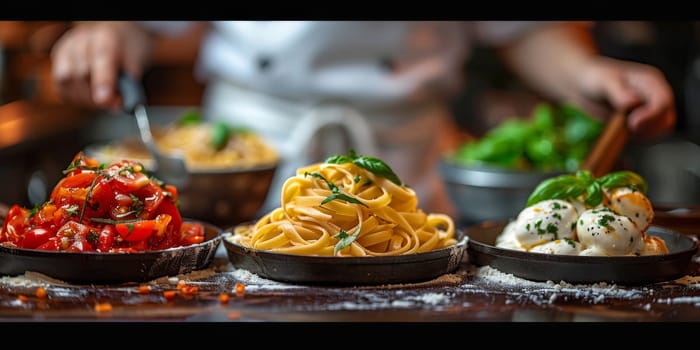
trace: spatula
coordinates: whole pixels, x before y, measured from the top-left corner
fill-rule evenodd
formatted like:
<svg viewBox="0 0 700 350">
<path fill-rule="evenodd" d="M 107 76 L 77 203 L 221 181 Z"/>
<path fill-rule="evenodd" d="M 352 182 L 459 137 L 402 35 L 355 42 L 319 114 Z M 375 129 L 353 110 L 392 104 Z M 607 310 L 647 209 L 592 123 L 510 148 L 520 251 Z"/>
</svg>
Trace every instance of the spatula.
<svg viewBox="0 0 700 350">
<path fill-rule="evenodd" d="M 620 154 L 624 148 L 628 138 L 628 132 L 626 124 L 626 113 L 623 111 L 616 111 L 606 125 L 583 164 L 582 169 L 590 171 L 594 177 L 599 177 L 606 174 L 611 171 Z"/>
</svg>

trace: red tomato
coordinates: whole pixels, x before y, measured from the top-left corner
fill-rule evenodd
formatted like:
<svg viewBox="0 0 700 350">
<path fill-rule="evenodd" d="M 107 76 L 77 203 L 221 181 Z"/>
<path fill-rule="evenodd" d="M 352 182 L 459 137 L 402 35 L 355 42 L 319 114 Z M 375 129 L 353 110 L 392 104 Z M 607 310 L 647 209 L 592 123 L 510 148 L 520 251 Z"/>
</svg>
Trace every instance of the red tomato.
<svg viewBox="0 0 700 350">
<path fill-rule="evenodd" d="M 169 232 L 180 233 L 182 222 L 183 222 L 182 217 L 178 209 L 172 200 L 165 198 L 156 209 L 154 215 L 164 214 L 168 214 L 172 218 L 168 226 L 170 228 L 165 231 Z"/>
<path fill-rule="evenodd" d="M 88 238 L 93 233 L 89 232 L 95 230 L 86 225 L 73 221 L 68 221 L 67 223 L 59 228 L 56 235 L 57 242 L 59 250 L 80 251 L 94 251 L 94 249 Z"/>
<path fill-rule="evenodd" d="M 140 165 L 134 162 L 126 161 L 121 161 L 123 162 L 116 163 L 110 166 L 110 171 L 113 175 L 114 185 L 117 191 L 124 193 L 131 193 L 151 183 L 152 182 L 145 173 L 141 172 L 142 169 Z"/>
<path fill-rule="evenodd" d="M 155 220 L 142 220 L 137 222 L 129 223 L 120 223 L 115 225 L 115 229 L 124 240 L 130 242 L 135 242 L 145 240 L 153 234 L 155 225 Z"/>
<path fill-rule="evenodd" d="M 26 231 L 24 238 L 21 244 L 21 248 L 26 248 L 33 249 L 47 242 L 50 238 L 54 236 L 52 232 L 44 228 L 38 227 L 34 228 Z"/>
<path fill-rule="evenodd" d="M 82 172 L 74 175 L 68 176 L 59 181 L 52 191 L 50 198 L 54 199 L 54 203 L 60 203 L 56 198 L 59 194 L 60 189 L 72 189 L 83 188 L 87 189 L 91 184 L 96 174 L 92 172 Z"/>
<path fill-rule="evenodd" d="M 30 211 L 16 204 L 15 203 L 9 210 L 0 233 L 0 241 L 9 241 L 17 245 L 21 242 L 28 223 L 26 219 Z"/>
<path fill-rule="evenodd" d="M 111 225 L 105 225 L 100 232 L 97 243 L 97 250 L 104 252 L 109 252 L 112 247 L 114 243 L 115 233 L 115 228 Z"/>
<path fill-rule="evenodd" d="M 85 217 L 103 217 L 110 209 L 113 204 L 114 199 L 113 189 L 110 181 L 106 180 L 104 176 L 100 176 L 92 189 L 87 196 L 87 203 L 85 213 Z"/>
<path fill-rule="evenodd" d="M 56 237 L 51 237 L 47 242 L 37 247 L 36 248 L 36 249 L 41 250 L 56 251 L 60 250 L 59 243 L 58 245 L 59 241 Z"/>
<path fill-rule="evenodd" d="M 178 192 L 176 187 L 172 185 L 166 184 L 165 186 L 164 184 L 165 191 L 169 192 L 171 195 L 172 200 L 173 202 L 177 202 L 178 198 Z"/>
<path fill-rule="evenodd" d="M 200 243 L 204 241 L 204 228 L 202 224 L 191 222 L 183 222 L 181 230 L 182 236 L 182 245 L 190 245 Z"/>
</svg>

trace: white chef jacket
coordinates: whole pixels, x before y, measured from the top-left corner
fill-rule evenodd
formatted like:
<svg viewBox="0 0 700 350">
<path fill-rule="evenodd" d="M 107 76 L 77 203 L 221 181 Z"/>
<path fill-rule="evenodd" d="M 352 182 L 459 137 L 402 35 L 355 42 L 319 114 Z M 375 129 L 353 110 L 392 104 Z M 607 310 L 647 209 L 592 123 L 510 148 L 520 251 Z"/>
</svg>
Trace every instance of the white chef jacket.
<svg viewBox="0 0 700 350">
<path fill-rule="evenodd" d="M 203 103 L 203 114 L 210 119 L 224 119 L 235 125 L 246 126 L 256 131 L 276 147 L 284 156 L 261 214 L 280 205 L 280 191 L 283 183 L 298 167 L 322 160 L 330 154 L 346 153 L 349 148 L 385 160 L 403 181 L 417 192 L 420 208 L 427 212 L 440 212 L 455 216 L 437 169 L 438 159 L 454 142 L 456 128 L 448 107 L 449 98 L 461 87 L 464 63 L 473 40 L 495 45 L 507 43 L 534 26 L 532 22 L 491 22 L 327 21 L 215 21 L 203 42 L 196 68 L 196 75 L 208 83 Z M 148 22 L 149 27 L 174 31 L 183 30 L 187 23 Z"/>
</svg>

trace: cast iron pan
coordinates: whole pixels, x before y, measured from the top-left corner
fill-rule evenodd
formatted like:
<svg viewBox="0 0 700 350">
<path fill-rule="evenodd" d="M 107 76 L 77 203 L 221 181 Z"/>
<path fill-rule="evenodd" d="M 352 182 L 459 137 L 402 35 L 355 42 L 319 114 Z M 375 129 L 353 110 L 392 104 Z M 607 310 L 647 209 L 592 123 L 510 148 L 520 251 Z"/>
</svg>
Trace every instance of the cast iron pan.
<svg viewBox="0 0 700 350">
<path fill-rule="evenodd" d="M 233 234 L 233 229 L 228 229 L 222 235 L 228 258 L 235 267 L 247 270 L 262 277 L 283 282 L 316 285 L 377 285 L 426 281 L 456 270 L 461 262 L 466 249 L 467 240 L 461 232 L 457 233 L 458 243 L 453 246 L 428 252 L 399 256 L 377 257 L 340 257 L 306 256 L 276 253 L 244 247 L 228 240 Z"/>
<path fill-rule="evenodd" d="M 663 255 L 606 257 L 588 256 L 574 256 L 533 253 L 495 247 L 495 240 L 507 223 L 499 222 L 487 222 L 466 229 L 465 234 L 469 237 L 468 254 L 471 263 L 480 266 L 489 265 L 503 272 L 534 281 L 564 281 L 570 283 L 588 283 L 607 282 L 625 285 L 637 285 L 653 283 L 676 279 L 685 275 L 692 257 L 698 252 L 698 244 L 689 237 L 672 230 L 658 226 L 651 226 L 647 232 L 664 239 L 671 253 Z"/>
<path fill-rule="evenodd" d="M 206 267 L 211 261 L 221 240 L 220 229 L 208 223 L 201 222 L 205 228 L 205 240 L 201 243 L 184 247 L 171 248 L 165 250 L 134 253 L 59 252 L 5 247 L 0 244 L 0 274 L 13 276 L 23 274 L 27 271 L 39 272 L 53 278 L 75 284 L 111 284 L 131 282 L 143 282 L 165 276 L 172 276 L 189 272 Z"/>
</svg>

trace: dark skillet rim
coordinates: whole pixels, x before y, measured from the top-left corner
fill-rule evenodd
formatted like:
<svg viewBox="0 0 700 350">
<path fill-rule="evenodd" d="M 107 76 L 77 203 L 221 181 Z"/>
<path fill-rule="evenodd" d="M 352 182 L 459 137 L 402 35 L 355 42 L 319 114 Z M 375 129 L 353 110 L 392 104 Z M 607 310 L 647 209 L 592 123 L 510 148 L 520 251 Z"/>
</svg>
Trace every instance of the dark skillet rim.
<svg viewBox="0 0 700 350">
<path fill-rule="evenodd" d="M 129 253 L 72 252 L 48 251 L 0 246 L 0 274 L 7 276 L 18 276 L 30 271 L 40 273 L 52 278 L 69 283 L 83 285 L 137 283 L 141 283 L 168 276 L 174 276 L 202 269 L 210 265 L 221 242 L 220 227 L 203 221 L 186 219 L 187 222 L 197 222 L 205 225 L 205 241 L 191 245 L 159 250 Z"/>
<path fill-rule="evenodd" d="M 455 245 L 426 252 L 395 256 L 341 257 L 313 256 L 271 252 L 242 246 L 229 240 L 234 234 L 234 227 L 247 224 L 243 223 L 222 231 L 223 242 L 230 261 L 235 267 L 241 266 L 262 277 L 290 283 L 339 285 L 366 285 L 390 283 L 403 283 L 425 281 L 456 270 L 465 258 L 468 239 L 460 229 L 455 232 L 458 241 Z M 310 270 L 322 270 L 321 274 L 310 274 Z M 288 274 L 278 272 L 283 269 L 292 272 Z"/>
<path fill-rule="evenodd" d="M 617 282 L 624 284 L 645 284 L 671 280 L 685 275 L 694 255 L 698 253 L 698 242 L 689 236 L 668 228 L 655 225 L 650 226 L 646 233 L 664 238 L 671 252 L 668 254 L 640 256 L 616 256 L 612 257 L 596 256 L 575 256 L 528 252 L 496 247 L 480 240 L 479 233 L 491 231 L 500 233 L 508 222 L 488 222 L 465 228 L 465 234 L 470 238 L 467 250 L 471 262 L 478 266 L 483 265 L 491 265 L 504 272 L 528 279 L 542 281 L 559 279 L 572 283 L 584 283 L 604 281 Z M 479 263 L 489 260 L 489 264 Z M 558 276 L 550 279 L 549 276 Z"/>
</svg>

